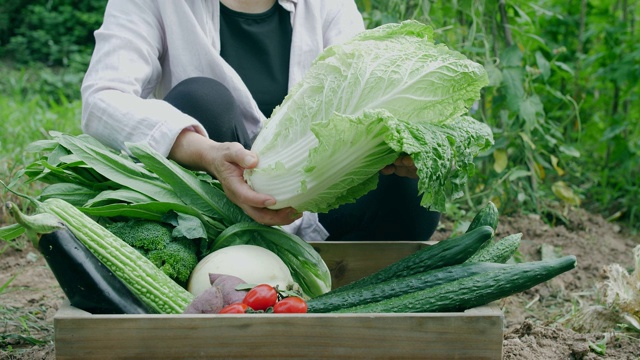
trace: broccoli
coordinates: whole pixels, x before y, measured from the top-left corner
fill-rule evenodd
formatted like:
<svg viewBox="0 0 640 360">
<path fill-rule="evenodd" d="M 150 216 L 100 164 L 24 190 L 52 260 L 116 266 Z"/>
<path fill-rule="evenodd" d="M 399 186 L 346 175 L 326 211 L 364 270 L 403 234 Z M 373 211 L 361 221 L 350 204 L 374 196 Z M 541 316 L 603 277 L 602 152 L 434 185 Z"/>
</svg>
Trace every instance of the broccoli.
<svg viewBox="0 0 640 360">
<path fill-rule="evenodd" d="M 186 285 L 191 273 L 198 263 L 197 250 L 197 244 L 193 240 L 185 238 L 177 238 L 167 244 L 165 248 L 148 251 L 147 258 L 158 267 L 166 274 L 175 281 L 183 286 Z"/>
<path fill-rule="evenodd" d="M 109 231 L 140 252 L 167 275 L 182 286 L 186 286 L 189 277 L 198 262 L 198 242 L 184 237 L 172 237 L 173 225 L 150 220 L 138 219 L 131 219 L 127 221 L 113 222 L 104 225 Z"/>
<path fill-rule="evenodd" d="M 172 227 L 168 224 L 150 220 L 138 219 L 131 219 L 127 221 L 115 222 L 104 225 L 108 230 L 128 244 L 140 251 L 144 254 L 148 251 L 164 249 L 172 240 Z"/>
</svg>

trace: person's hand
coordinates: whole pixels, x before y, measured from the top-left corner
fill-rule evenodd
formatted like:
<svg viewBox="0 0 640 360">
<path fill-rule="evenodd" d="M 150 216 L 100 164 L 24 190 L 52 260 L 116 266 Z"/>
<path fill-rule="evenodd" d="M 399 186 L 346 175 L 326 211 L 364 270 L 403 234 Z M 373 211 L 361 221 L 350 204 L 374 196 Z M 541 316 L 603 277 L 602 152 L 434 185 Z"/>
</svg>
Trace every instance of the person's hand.
<svg viewBox="0 0 640 360">
<path fill-rule="evenodd" d="M 417 169 L 413 161 L 410 156 L 406 155 L 402 155 L 395 160 L 393 164 L 388 165 L 383 168 L 380 172 L 384 175 L 397 174 L 395 175 L 411 178 L 418 178 Z"/>
<path fill-rule="evenodd" d="M 273 210 L 266 208 L 275 204 L 276 200 L 272 196 L 255 192 L 245 181 L 243 175 L 244 170 L 256 167 L 258 163 L 258 158 L 256 154 L 246 149 L 239 143 L 218 143 L 192 131 L 183 131 L 178 137 L 170 153 L 171 158 L 189 168 L 207 171 L 218 180 L 229 199 L 240 207 L 243 211 L 257 222 L 267 225 L 284 225 L 289 224 L 301 216 L 294 208 L 285 208 L 277 210 Z"/>
</svg>

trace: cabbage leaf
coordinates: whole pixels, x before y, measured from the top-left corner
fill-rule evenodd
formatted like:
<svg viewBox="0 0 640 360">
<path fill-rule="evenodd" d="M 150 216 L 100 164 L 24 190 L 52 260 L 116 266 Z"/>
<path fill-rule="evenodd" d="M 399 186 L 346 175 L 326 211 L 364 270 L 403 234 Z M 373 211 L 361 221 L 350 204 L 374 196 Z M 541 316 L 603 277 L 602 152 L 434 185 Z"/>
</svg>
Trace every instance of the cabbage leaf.
<svg viewBox="0 0 640 360">
<path fill-rule="evenodd" d="M 431 27 L 415 21 L 406 21 L 398 24 L 387 24 L 361 33 L 345 43 L 327 48 L 314 62 L 302 80 L 291 89 L 281 105 L 276 108 L 256 138 L 251 150 L 259 155 L 259 165 L 254 169 L 245 171 L 245 178 L 254 190 L 274 196 L 277 201 L 274 209 L 290 206 L 300 211 L 325 212 L 346 203 L 354 201 L 377 186 L 379 171 L 402 154 L 409 154 L 418 168 L 421 205 L 440 211 L 444 210 L 446 200 L 461 196 L 464 184 L 474 170 L 473 158 L 493 144 L 492 130 L 485 124 L 465 115 L 488 81 L 484 67 L 442 44 L 435 44 Z"/>
</svg>

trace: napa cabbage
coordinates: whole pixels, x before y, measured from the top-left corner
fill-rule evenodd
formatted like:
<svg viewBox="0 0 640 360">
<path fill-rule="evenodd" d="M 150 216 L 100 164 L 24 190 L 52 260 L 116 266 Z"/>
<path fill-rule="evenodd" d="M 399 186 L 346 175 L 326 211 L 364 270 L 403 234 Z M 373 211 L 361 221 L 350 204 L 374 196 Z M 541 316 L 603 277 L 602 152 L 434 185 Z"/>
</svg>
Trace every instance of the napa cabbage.
<svg viewBox="0 0 640 360">
<path fill-rule="evenodd" d="M 329 47 L 315 60 L 303 79 L 291 89 L 282 103 L 265 122 L 252 147 L 259 157 L 259 166 L 245 172 L 245 179 L 254 190 L 274 196 L 278 202 L 272 208 L 292 207 L 300 211 L 324 212 L 353 201 L 376 187 L 379 171 L 402 154 L 410 155 L 418 169 L 421 205 L 443 211 L 447 200 L 460 196 L 465 182 L 474 170 L 473 158 L 493 144 L 492 132 L 488 126 L 467 115 L 469 108 L 480 96 L 480 90 L 489 83 L 484 67 L 442 44 L 435 44 L 432 28 L 413 20 L 397 24 L 387 24 L 361 33 L 345 43 Z"/>
</svg>

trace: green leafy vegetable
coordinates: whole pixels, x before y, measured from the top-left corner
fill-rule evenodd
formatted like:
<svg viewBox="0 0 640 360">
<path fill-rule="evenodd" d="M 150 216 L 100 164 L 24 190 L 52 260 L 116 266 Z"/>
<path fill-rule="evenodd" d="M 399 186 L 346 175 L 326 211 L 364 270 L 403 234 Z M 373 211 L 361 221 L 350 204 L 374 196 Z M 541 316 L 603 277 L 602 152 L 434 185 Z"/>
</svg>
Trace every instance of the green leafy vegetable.
<svg viewBox="0 0 640 360">
<path fill-rule="evenodd" d="M 170 226 L 154 221 L 134 219 L 126 221 L 122 221 L 104 224 L 105 228 L 131 246 L 137 249 L 146 251 L 164 249 L 173 239 L 171 234 L 172 230 Z"/>
<path fill-rule="evenodd" d="M 298 283 L 308 296 L 317 296 L 329 290 L 331 286 L 330 274 L 320 255 L 302 239 L 281 229 L 258 224 L 226 197 L 219 183 L 206 173 L 190 171 L 167 159 L 148 146 L 139 144 L 128 144 L 132 156 L 105 147 L 88 135 L 73 136 L 52 132 L 53 140 L 35 142 L 31 149 L 42 154 L 40 158 L 27 166 L 19 176 L 26 176 L 31 181 L 39 181 L 51 184 L 42 191 L 40 199 L 70 199 L 78 210 L 95 218 L 128 218 L 149 220 L 173 224 L 172 236 L 206 240 L 196 242 L 199 246 L 198 253 L 200 258 L 219 248 L 233 244 L 255 244 L 267 248 L 284 260 Z M 0 235 L 7 238 L 17 236 L 25 230 L 21 227 L 0 230 Z M 180 271 L 155 261 L 163 270 Z M 67 190 L 77 191 L 78 195 L 67 194 Z"/>
<path fill-rule="evenodd" d="M 199 242 L 191 238 L 184 237 L 176 226 L 175 230 L 172 225 L 157 221 L 138 219 L 133 218 L 125 221 L 108 222 L 103 224 L 105 228 L 141 253 L 173 280 L 185 287 L 191 273 L 198 262 L 198 254 Z"/>
<path fill-rule="evenodd" d="M 420 180 L 419 184 L 423 206 L 443 211 L 446 199 L 460 196 L 467 177 L 474 172 L 473 157 L 494 143 L 489 126 L 463 115 L 479 96 L 481 88 L 489 82 L 483 67 L 441 44 L 434 44 L 432 28 L 414 21 L 399 24 L 388 24 L 362 33 L 346 43 L 328 48 L 316 60 L 302 81 L 292 88 L 282 104 L 276 109 L 256 139 L 252 148 L 260 157 L 259 167 L 245 172 L 245 178 L 256 191 L 274 196 L 278 202 L 273 208 L 293 207 L 301 211 L 325 212 L 344 203 L 352 202 L 377 186 L 377 173 L 386 165 L 390 164 L 402 153 L 409 154 L 415 162 Z"/>
</svg>

